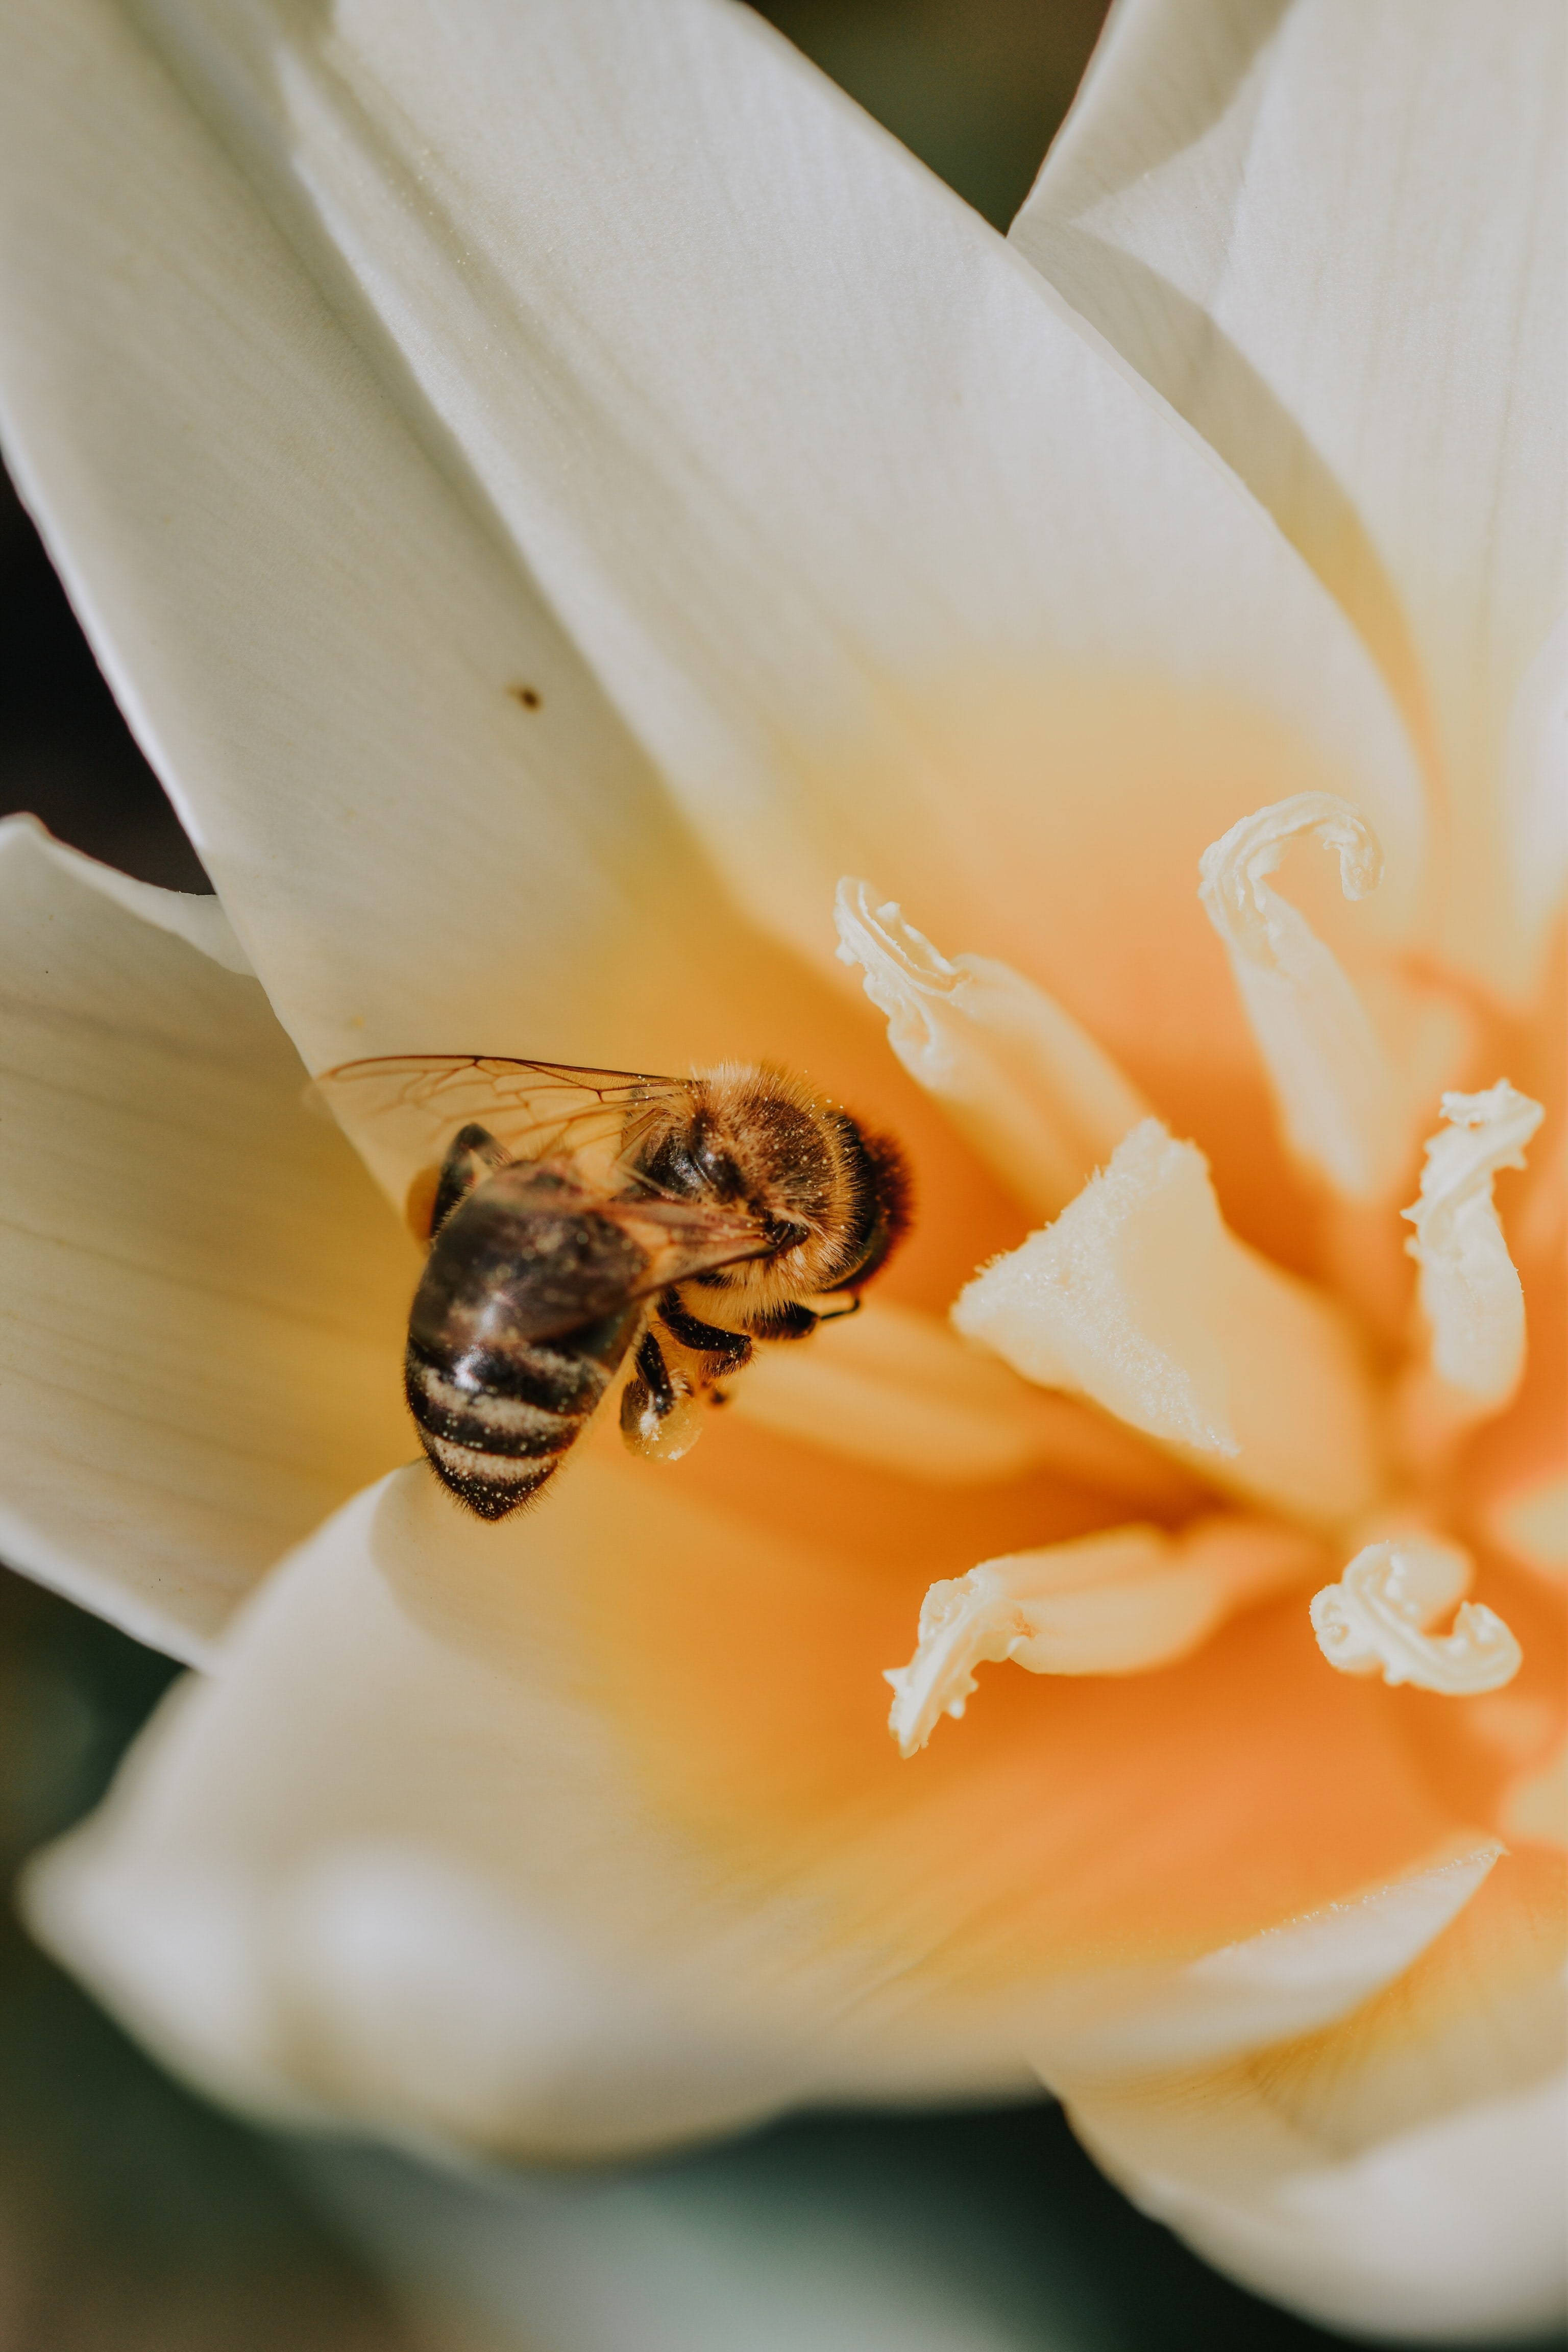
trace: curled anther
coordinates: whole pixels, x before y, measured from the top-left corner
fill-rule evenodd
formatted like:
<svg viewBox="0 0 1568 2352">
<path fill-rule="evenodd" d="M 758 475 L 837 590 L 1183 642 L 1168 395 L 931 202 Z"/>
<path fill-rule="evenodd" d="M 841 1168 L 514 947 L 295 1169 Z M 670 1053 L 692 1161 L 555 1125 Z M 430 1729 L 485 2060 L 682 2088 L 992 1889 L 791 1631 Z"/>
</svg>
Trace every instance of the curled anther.
<svg viewBox="0 0 1568 2352">
<path fill-rule="evenodd" d="M 928 938 L 905 919 L 896 901 L 874 904 L 875 895 L 867 882 L 845 877 L 838 885 L 835 910 L 839 942 L 837 951 L 838 961 L 863 969 L 866 995 L 890 1020 L 910 1024 L 920 1018 L 926 999 L 951 995 L 965 978 L 961 967 L 942 955 Z"/>
<path fill-rule="evenodd" d="M 1342 891 L 1352 901 L 1367 896 L 1382 878 L 1382 850 L 1374 832 L 1350 804 L 1327 793 L 1302 793 L 1260 809 L 1237 824 L 1202 855 L 1200 899 L 1226 950 L 1242 1003 L 1267 1068 L 1288 1144 L 1347 1199 L 1380 1200 L 1397 1181 L 1411 1142 L 1405 1094 L 1360 993 L 1336 958 L 1302 915 L 1268 883 L 1293 841 L 1311 834 L 1338 853 Z"/>
<path fill-rule="evenodd" d="M 1422 1538 L 1379 1541 L 1363 1549 L 1346 1567 L 1339 1582 L 1319 1591 L 1310 1606 L 1312 1626 L 1324 1657 L 1340 1671 L 1363 1675 L 1379 1674 L 1389 1685 L 1409 1685 L 1448 1696 L 1474 1696 L 1499 1689 L 1512 1679 L 1523 1660 L 1519 1643 L 1506 1623 L 1489 1607 L 1463 1600 L 1473 1572 L 1468 1556 L 1457 1548 Z M 1443 1635 L 1430 1629 L 1458 1603 L 1452 1629 Z"/>
<path fill-rule="evenodd" d="M 1377 887 L 1383 874 L 1383 852 L 1376 835 L 1358 812 L 1339 797 L 1321 792 L 1299 793 L 1257 811 L 1237 823 L 1202 854 L 1200 898 L 1221 937 L 1259 962 L 1278 967 L 1284 952 L 1283 903 L 1266 884 L 1294 841 L 1310 832 L 1338 853 L 1342 888 L 1348 900 L 1360 900 Z"/>
<path fill-rule="evenodd" d="M 1056 1214 L 1147 1110 L 1142 1097 L 1102 1048 L 1058 1003 L 1025 975 L 996 961 L 966 953 L 949 959 L 905 919 L 896 902 L 879 902 L 866 882 L 846 877 L 838 885 L 836 906 L 839 961 L 862 969 L 865 992 L 888 1021 L 889 1044 L 911 1077 L 938 1101 L 1005 1183 L 1037 1213 Z"/>
<path fill-rule="evenodd" d="M 1179 1538 L 1142 1523 L 982 1563 L 961 1578 L 941 1580 L 928 1590 L 920 1615 L 916 1653 L 909 1664 L 884 1674 L 894 1693 L 889 1726 L 906 1759 L 924 1747 L 942 1716 L 962 1719 L 981 1664 L 1010 1661 L 1037 1675 L 1140 1675 L 1173 1663 L 1196 1649 L 1226 1617 L 1273 1592 L 1310 1578 L 1321 1556 L 1310 1538 L 1267 1522 L 1225 1515 L 1195 1522 Z"/>
</svg>

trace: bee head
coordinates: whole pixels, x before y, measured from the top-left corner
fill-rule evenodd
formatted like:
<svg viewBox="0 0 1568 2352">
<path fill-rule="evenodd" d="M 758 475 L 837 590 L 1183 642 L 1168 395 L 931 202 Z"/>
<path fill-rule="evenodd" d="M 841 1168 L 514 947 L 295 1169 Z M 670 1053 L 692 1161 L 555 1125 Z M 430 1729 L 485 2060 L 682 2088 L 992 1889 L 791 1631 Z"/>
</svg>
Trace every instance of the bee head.
<svg viewBox="0 0 1568 2352">
<path fill-rule="evenodd" d="M 847 1114 L 838 1113 L 837 1118 L 845 1133 L 846 1156 L 855 1169 L 856 1212 L 851 1231 L 843 1237 L 842 1264 L 835 1274 L 834 1287 L 857 1290 L 881 1270 L 911 1225 L 913 1208 L 912 1183 L 908 1163 L 900 1146 L 889 1137 L 868 1130 Z"/>
<path fill-rule="evenodd" d="M 910 1183 L 902 1154 L 891 1140 L 868 1134 L 850 1115 L 825 1103 L 797 1076 L 765 1067 L 713 1073 L 703 1082 L 692 1118 L 674 1156 L 689 1169 L 689 1189 L 742 1204 L 763 1223 L 773 1249 L 765 1267 L 769 1286 L 792 1297 L 834 1290 L 868 1280 L 882 1265 L 909 1223 Z"/>
</svg>

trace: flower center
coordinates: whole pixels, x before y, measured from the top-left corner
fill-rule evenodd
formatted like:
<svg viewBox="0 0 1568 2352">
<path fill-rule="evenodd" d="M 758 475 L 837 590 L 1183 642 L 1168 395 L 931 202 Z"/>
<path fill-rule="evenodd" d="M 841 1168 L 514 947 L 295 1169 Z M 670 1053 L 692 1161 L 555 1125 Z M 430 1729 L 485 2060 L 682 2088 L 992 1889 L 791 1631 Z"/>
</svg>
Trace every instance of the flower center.
<svg viewBox="0 0 1568 2352">
<path fill-rule="evenodd" d="M 1377 885 L 1382 851 L 1360 814 L 1331 795 L 1309 793 L 1258 811 L 1205 852 L 1200 897 L 1227 950 L 1290 1150 L 1331 1196 L 1390 1216 L 1422 1131 L 1442 1107 L 1410 1219 L 1425 1328 L 1395 1384 L 1376 1376 L 1354 1319 L 1340 1300 L 1262 1257 L 1226 1225 L 1202 1151 L 1163 1126 L 1109 1055 L 1046 992 L 1009 967 L 971 953 L 949 958 L 860 881 L 838 886 L 839 957 L 859 967 L 899 1058 L 1023 1202 L 1050 1221 L 971 1280 L 952 1311 L 956 1339 L 922 1343 L 928 1383 L 925 1461 L 1052 1460 L 1052 1443 L 1025 1401 L 1079 1403 L 1079 1423 L 1054 1425 L 1063 1467 L 1083 1429 L 1121 1427 L 1240 1507 L 1194 1517 L 1175 1535 L 1139 1520 L 1095 1537 L 987 1560 L 928 1591 L 910 1663 L 890 1670 L 891 1729 L 906 1757 L 923 1748 L 942 1715 L 962 1717 L 981 1663 L 1010 1661 L 1035 1674 L 1131 1674 L 1168 1664 L 1194 1649 L 1234 1612 L 1298 1587 L 1329 1664 L 1457 1697 L 1497 1689 L 1519 1669 L 1520 1646 L 1496 1612 L 1465 1598 L 1474 1570 L 1468 1554 L 1424 1532 L 1425 1514 L 1400 1482 L 1457 1428 L 1506 1404 L 1522 1377 L 1524 1300 L 1491 1196 L 1495 1172 L 1517 1166 L 1542 1113 L 1504 1080 L 1476 1096 L 1441 1092 L 1475 1034 L 1464 1009 L 1370 965 L 1356 979 L 1268 881 L 1294 840 L 1313 835 L 1337 851 L 1345 896 L 1358 899 Z M 873 1417 L 868 1398 L 910 1384 L 910 1358 L 883 1321 L 884 1368 L 827 1440 L 848 1451 Z M 827 1418 L 821 1359 L 789 1365 L 796 1433 Z"/>
</svg>

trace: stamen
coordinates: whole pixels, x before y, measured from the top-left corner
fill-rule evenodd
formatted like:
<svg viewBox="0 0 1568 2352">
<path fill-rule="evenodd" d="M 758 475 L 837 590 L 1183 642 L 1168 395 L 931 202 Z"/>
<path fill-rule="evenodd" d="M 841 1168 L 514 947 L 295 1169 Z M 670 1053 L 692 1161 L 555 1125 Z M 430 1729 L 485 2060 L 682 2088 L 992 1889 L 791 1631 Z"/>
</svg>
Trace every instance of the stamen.
<svg viewBox="0 0 1568 2352">
<path fill-rule="evenodd" d="M 1310 1604 L 1310 1619 L 1322 1654 L 1338 1670 L 1361 1675 L 1378 1674 L 1390 1685 L 1410 1685 L 1447 1696 L 1472 1696 L 1499 1689 L 1511 1680 L 1521 1664 L 1521 1645 L 1504 1622 L 1487 1606 L 1462 1600 L 1474 1574 L 1469 1556 L 1456 1547 L 1416 1537 L 1375 1542 L 1356 1554 L 1337 1583 L 1319 1591 Z M 1440 1637 L 1427 1630 L 1458 1603 L 1452 1632 Z"/>
<path fill-rule="evenodd" d="M 1382 871 L 1382 848 L 1369 825 L 1349 803 L 1327 793 L 1303 793 L 1256 811 L 1208 847 L 1200 860 L 1202 903 L 1226 950 L 1245 1010 L 1264 1060 L 1290 1149 L 1350 1200 L 1380 1201 L 1398 1181 L 1413 1146 L 1412 1121 L 1424 1087 L 1435 1092 L 1463 1044 L 1463 1016 L 1437 1000 L 1384 989 L 1384 1012 L 1403 1031 L 1396 1057 L 1385 1049 L 1361 993 L 1302 915 L 1267 884 L 1294 840 L 1310 833 L 1338 852 L 1343 895 L 1356 901 L 1376 888 Z"/>
<path fill-rule="evenodd" d="M 1419 1297 L 1431 1333 L 1431 1366 L 1441 1380 L 1485 1410 L 1497 1411 L 1511 1397 L 1523 1373 L 1526 1340 L 1523 1294 L 1493 1203 L 1493 1178 L 1500 1170 L 1524 1168 L 1524 1148 L 1543 1118 L 1542 1108 L 1502 1080 L 1484 1093 L 1443 1095 L 1442 1114 L 1447 1124 L 1428 1141 L 1417 1203 L 1401 1213 L 1416 1229 L 1405 1246 L 1420 1266 Z"/>
<path fill-rule="evenodd" d="M 1352 1330 L 1328 1298 L 1261 1258 L 1223 1224 L 1204 1155 L 1151 1118 L 1135 1129 L 1058 1221 L 988 1266 L 964 1289 L 952 1313 L 958 1330 L 991 1348 L 1030 1381 L 1081 1393 L 1173 1449 L 1211 1481 L 1318 1525 L 1333 1525 L 1372 1507 L 1381 1483 L 1375 1394 Z"/>
<path fill-rule="evenodd" d="M 1140 1673 L 1172 1663 L 1200 1646 L 1224 1619 L 1275 1590 L 1305 1580 L 1321 1559 L 1316 1546 L 1299 1534 L 1268 1522 L 1216 1518 L 1199 1523 L 1178 1538 L 1149 1527 L 1136 1526 L 983 1563 L 961 1578 L 933 1583 L 921 1610 L 917 1653 L 909 1665 L 885 1674 L 895 1694 L 889 1724 L 906 1759 L 924 1747 L 942 1715 L 963 1717 L 980 1663 L 1012 1660 L 1036 1675 L 1121 1675 Z"/>
<path fill-rule="evenodd" d="M 893 1301 L 868 1301 L 858 1314 L 826 1321 L 805 1347 L 762 1347 L 731 1391 L 731 1412 L 784 1436 L 925 1483 L 946 1486 L 988 1483 L 1048 1468 L 1081 1486 L 1153 1510 L 1192 1502 L 1191 1480 L 1138 1436 L 1074 1400 L 1043 1394 L 988 1353 L 963 1342 L 944 1320 Z"/>
<path fill-rule="evenodd" d="M 888 1018 L 889 1044 L 910 1076 L 946 1108 L 955 1124 L 1008 1187 L 1037 1213 L 1053 1214 L 1068 1202 L 1149 1107 L 1092 1037 L 1045 992 L 1002 962 L 967 954 L 950 961 L 902 918 L 896 902 L 876 906 L 868 885 L 846 877 L 838 885 L 836 908 L 839 961 L 864 968 L 866 994 Z"/>
</svg>

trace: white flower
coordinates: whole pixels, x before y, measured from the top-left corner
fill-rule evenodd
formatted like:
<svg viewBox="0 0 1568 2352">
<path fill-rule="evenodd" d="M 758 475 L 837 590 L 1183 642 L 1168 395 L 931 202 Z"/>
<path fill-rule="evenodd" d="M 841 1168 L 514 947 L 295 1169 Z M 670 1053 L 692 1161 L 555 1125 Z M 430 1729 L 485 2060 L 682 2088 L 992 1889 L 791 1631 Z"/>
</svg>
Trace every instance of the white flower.
<svg viewBox="0 0 1568 2352">
<path fill-rule="evenodd" d="M 1552 768 L 1562 549 L 1557 10 L 1396 0 L 1185 12 L 1125 0 L 1009 247 L 742 10 L 697 0 L 338 0 L 329 7 L 31 0 L 0 26 L 0 426 L 111 677 L 217 885 L 225 914 L 117 881 L 13 828 L 5 838 L 7 1408 L 0 1440 L 7 1556 L 210 1670 L 175 1692 L 102 1814 L 34 1874 L 40 1930 L 174 2063 L 258 2111 L 512 2153 L 643 2147 L 812 2100 L 1057 2086 L 1107 2168 L 1216 2260 L 1307 2310 L 1395 2333 L 1532 2325 L 1558 2307 L 1560 1948 L 1546 1764 L 1562 1738 L 1552 1538 L 1561 1088 L 1543 1021 L 1563 847 Z M 309 1070 L 373 1053 L 493 1051 L 658 1071 L 761 1055 L 805 1067 L 909 1142 L 923 1214 L 888 1306 L 741 1386 L 742 1414 L 673 1471 L 597 1442 L 532 1517 L 482 1528 L 411 1469 L 395 1380 L 415 1255 L 344 1143 L 300 1104 Z M 1518 1139 L 1431 1153 L 1416 1218 L 1428 1346 L 1401 1242 L 1441 1097 L 1507 1078 L 1551 1115 L 1494 1218 L 1489 1181 Z M 896 892 L 942 952 L 864 894 L 845 916 L 901 1062 L 833 959 L 830 906 L 846 871 Z M 971 1720 L 900 1762 L 878 1696 L 937 1585 L 897 1695 L 906 1747 L 980 1681 Z M 1303 856 L 1268 878 L 1304 830 L 1338 847 L 1352 905 Z M 995 1251 L 960 1309 L 975 1357 L 935 1317 Z M 1391 1679 L 1441 1654 L 1432 1695 Z M 1442 1631 L 1477 1556 L 1479 1600 Z"/>
</svg>

